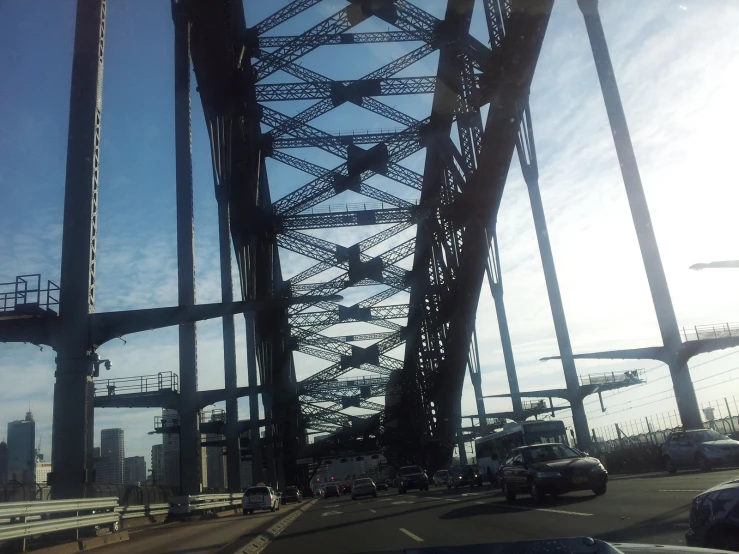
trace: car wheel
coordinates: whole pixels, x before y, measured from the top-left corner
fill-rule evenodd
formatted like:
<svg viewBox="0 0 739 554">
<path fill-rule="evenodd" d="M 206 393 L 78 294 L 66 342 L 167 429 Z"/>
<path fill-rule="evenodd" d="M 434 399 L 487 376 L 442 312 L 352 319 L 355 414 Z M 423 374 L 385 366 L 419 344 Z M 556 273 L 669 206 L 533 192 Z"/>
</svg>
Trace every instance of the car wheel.
<svg viewBox="0 0 739 554">
<path fill-rule="evenodd" d="M 540 490 L 534 481 L 531 481 L 529 485 L 529 493 L 532 499 L 535 503 L 539 503 L 543 501 L 545 494 L 540 491 Z"/>
<path fill-rule="evenodd" d="M 113 533 L 115 533 L 119 531 L 120 529 L 120 522 L 118 521 L 113 522 L 110 527 L 110 532 Z"/>
<path fill-rule="evenodd" d="M 710 471 L 712 469 L 709 460 L 703 455 L 698 455 L 697 458 L 698 464 L 701 471 L 706 472 Z"/>
<path fill-rule="evenodd" d="M 670 474 L 674 474 L 677 472 L 677 468 L 673 461 L 672 461 L 670 457 L 666 457 L 665 460 L 665 467 L 666 471 Z"/>
<path fill-rule="evenodd" d="M 605 494 L 607 490 L 607 486 L 605 483 L 601 485 L 592 489 L 593 493 L 597 496 L 600 496 Z"/>
<path fill-rule="evenodd" d="M 273 505 L 271 508 L 271 512 L 275 512 L 276 510 L 275 506 Z"/>
<path fill-rule="evenodd" d="M 506 500 L 510 502 L 515 501 L 516 497 L 516 493 L 510 489 L 506 482 L 504 480 L 502 483 L 502 490 L 503 494 L 506 499 Z"/>
</svg>

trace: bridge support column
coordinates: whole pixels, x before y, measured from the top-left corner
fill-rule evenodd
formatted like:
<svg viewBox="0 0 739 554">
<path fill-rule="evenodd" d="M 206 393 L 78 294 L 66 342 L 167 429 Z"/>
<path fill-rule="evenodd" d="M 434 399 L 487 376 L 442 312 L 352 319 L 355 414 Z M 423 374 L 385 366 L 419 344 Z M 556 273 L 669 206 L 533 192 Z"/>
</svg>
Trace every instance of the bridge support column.
<svg viewBox="0 0 739 554">
<path fill-rule="evenodd" d="M 239 492 L 241 488 L 241 470 L 240 434 L 238 427 L 238 398 L 228 398 L 226 402 L 226 440 L 227 444 L 226 459 L 228 492 Z M 233 303 L 233 285 L 231 269 L 231 250 L 229 216 L 229 206 L 226 198 L 219 195 L 218 202 L 222 300 L 224 304 Z M 237 386 L 236 357 L 234 315 L 226 315 L 222 319 L 224 354 L 224 366 L 225 388 L 228 395 L 235 394 Z"/>
<path fill-rule="evenodd" d="M 259 422 L 259 394 L 255 392 L 249 395 L 250 423 L 250 429 L 249 450 L 252 456 L 252 478 L 254 484 L 263 481 L 263 475 L 262 468 L 263 464 L 262 457 L 262 446 Z M 248 312 L 244 314 L 246 327 L 246 340 L 248 380 L 248 386 L 256 388 L 259 384 L 257 378 L 255 339 L 254 312 Z"/>
<path fill-rule="evenodd" d="M 473 329 L 472 336 L 472 347 L 470 353 L 469 368 L 471 381 L 473 386 L 478 414 L 481 436 L 487 434 L 487 420 L 481 383 L 481 376 L 478 343 L 476 329 Z"/>
<path fill-rule="evenodd" d="M 588 450 L 590 442 L 589 429 L 582 399 L 579 395 L 579 383 L 560 290 L 539 187 L 539 176 L 530 110 L 527 106 L 521 115 L 521 126 L 517 146 L 518 154 L 522 171 L 528 190 L 548 295 L 568 393 L 579 448 Z"/>
<path fill-rule="evenodd" d="M 100 127 L 101 118 L 105 20 L 106 6 L 105 0 L 77 2 L 73 66 L 72 71 L 65 190 L 59 309 L 59 326 L 54 393 L 52 446 L 52 472 L 49 476 L 54 499 L 84 497 L 93 478 L 91 461 L 94 421 L 91 348 L 88 333 L 88 315 L 94 312 L 94 296 L 96 257 Z"/>
<path fill-rule="evenodd" d="M 272 392 L 266 392 L 262 394 L 263 402 L 265 425 L 265 437 L 266 443 L 265 447 L 266 469 L 268 484 L 273 487 L 278 487 L 275 462 L 275 439 L 272 414 L 273 404 Z"/>
<path fill-rule="evenodd" d="M 657 243 L 630 135 L 598 9 L 598 0 L 577 0 L 583 14 L 607 112 L 631 212 L 664 346 L 667 352 L 677 353 L 682 342 Z M 686 362 L 671 354 L 669 365 L 673 386 L 682 423 L 686 429 L 702 428 L 702 421 L 694 388 Z"/>
<path fill-rule="evenodd" d="M 193 188 L 192 167 L 190 71 L 189 55 L 190 49 L 190 22 L 183 2 L 174 0 L 172 4 L 174 28 L 175 88 L 175 138 L 178 276 L 179 306 L 191 306 L 195 304 Z M 197 347 L 196 326 L 194 322 L 179 324 L 180 409 L 180 473 L 181 495 L 199 494 L 201 490 L 201 451 L 199 425 L 199 411 L 197 401 Z"/>
<path fill-rule="evenodd" d="M 494 230 L 490 247 L 486 272 L 490 288 L 494 301 L 504 359 L 513 409 L 514 413 L 523 415 L 523 410 L 513 353 L 512 345 L 503 296 L 503 289 L 497 240 L 497 231 Z"/>
</svg>

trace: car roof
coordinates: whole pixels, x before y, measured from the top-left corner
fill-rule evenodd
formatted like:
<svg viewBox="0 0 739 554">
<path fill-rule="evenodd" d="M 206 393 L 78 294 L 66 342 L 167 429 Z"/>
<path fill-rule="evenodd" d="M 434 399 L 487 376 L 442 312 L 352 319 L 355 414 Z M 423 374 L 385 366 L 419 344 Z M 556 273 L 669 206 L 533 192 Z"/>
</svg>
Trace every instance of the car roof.
<svg viewBox="0 0 739 554">
<path fill-rule="evenodd" d="M 540 443 L 538 444 L 537 444 L 522 446 L 512 449 L 512 452 L 515 451 L 525 450 L 539 447 L 544 446 L 566 446 L 562 443 Z"/>
</svg>

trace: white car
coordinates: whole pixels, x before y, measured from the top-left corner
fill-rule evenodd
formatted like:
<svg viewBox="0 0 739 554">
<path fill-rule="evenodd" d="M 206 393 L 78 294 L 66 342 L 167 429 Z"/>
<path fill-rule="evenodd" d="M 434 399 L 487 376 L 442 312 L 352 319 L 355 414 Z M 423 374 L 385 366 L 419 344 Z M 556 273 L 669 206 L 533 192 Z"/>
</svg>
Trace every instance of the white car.
<svg viewBox="0 0 739 554">
<path fill-rule="evenodd" d="M 376 497 L 377 495 L 376 488 L 375 484 L 371 478 L 361 478 L 353 481 L 351 490 L 352 500 L 356 500 L 360 496 L 369 496 Z"/>
<path fill-rule="evenodd" d="M 258 485 L 247 489 L 242 498 L 242 511 L 244 515 L 254 513 L 255 510 L 269 510 L 272 512 L 278 511 L 280 507 L 280 499 L 277 493 L 271 487 L 263 485 Z"/>
</svg>

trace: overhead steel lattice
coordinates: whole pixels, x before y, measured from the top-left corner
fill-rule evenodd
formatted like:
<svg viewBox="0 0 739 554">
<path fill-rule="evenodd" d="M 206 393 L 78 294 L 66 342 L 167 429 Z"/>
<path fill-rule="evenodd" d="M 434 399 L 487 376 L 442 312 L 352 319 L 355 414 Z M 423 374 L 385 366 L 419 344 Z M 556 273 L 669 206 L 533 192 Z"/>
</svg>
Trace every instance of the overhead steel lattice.
<svg viewBox="0 0 739 554">
<path fill-rule="evenodd" d="M 199 2 L 193 15 L 193 61 L 210 133 L 218 196 L 227 200 L 244 297 L 251 298 L 342 295 L 361 300 L 337 304 L 327 301 L 291 305 L 256 317 L 256 353 L 263 384 L 276 387 L 264 410 L 272 409 L 279 435 L 287 437 L 322 431 L 366 441 L 371 447 L 383 446 L 396 461 L 419 460 L 433 467 L 448 462 L 456 436 L 463 377 L 468 362 L 476 309 L 495 218 L 520 127 L 520 122 L 553 0 L 481 0 L 450 0 L 440 18 L 407 0 L 350 0 L 336 12 L 296 35 L 280 34 L 280 26 L 290 20 L 290 30 L 337 5 L 335 1 L 296 0 L 249 28 L 249 3 L 223 2 L 223 10 L 213 10 L 208 2 Z M 302 58 L 318 49 L 384 42 L 401 42 L 404 53 L 367 70 L 362 79 L 336 79 L 336 72 L 355 75 L 357 66 L 382 56 L 388 49 L 379 49 L 375 56 L 331 56 L 331 78 L 304 65 Z M 344 110 L 350 104 L 376 116 L 377 124 L 335 134 L 322 128 L 333 110 Z M 272 202 L 266 170 L 279 171 L 282 164 L 306 174 L 306 182 Z M 376 226 L 377 232 L 349 245 L 315 237 L 311 229 Z M 313 260 L 313 265 L 284 281 L 278 252 L 294 252 Z M 295 351 L 331 363 L 323 369 L 296 383 Z M 383 98 L 423 94 L 428 113 L 410 115 Z M 432 54 L 439 55 L 436 74 L 408 77 L 399 74 Z M 367 386 L 334 386 L 349 371 L 375 377 Z M 485 19 L 489 40 L 481 41 L 469 34 L 473 11 Z M 374 19 L 386 32 L 362 32 L 355 27 Z M 316 155 L 289 153 L 297 148 L 322 152 Z M 312 102 L 296 114 L 294 101 Z M 346 323 L 355 323 L 351 333 L 341 330 Z M 484 122 L 481 110 L 491 104 Z"/>
</svg>

